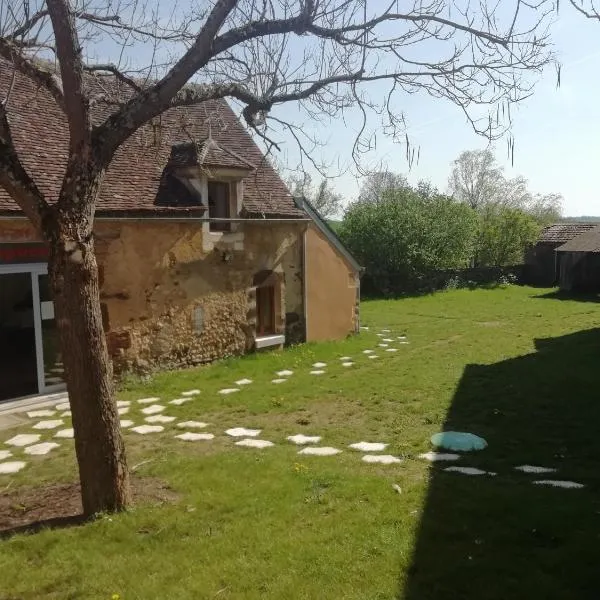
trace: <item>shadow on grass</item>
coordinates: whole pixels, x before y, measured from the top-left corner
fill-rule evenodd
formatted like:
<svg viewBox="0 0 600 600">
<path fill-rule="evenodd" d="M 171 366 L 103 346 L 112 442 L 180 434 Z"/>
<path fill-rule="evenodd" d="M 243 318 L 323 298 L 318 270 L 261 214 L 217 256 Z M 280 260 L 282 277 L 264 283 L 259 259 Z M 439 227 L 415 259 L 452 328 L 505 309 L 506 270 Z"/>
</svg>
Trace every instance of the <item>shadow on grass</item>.
<svg viewBox="0 0 600 600">
<path fill-rule="evenodd" d="M 69 516 L 59 517 L 46 519 L 18 526 L 11 527 L 4 529 L 0 529 L 0 540 L 5 540 L 19 534 L 33 534 L 48 529 L 58 529 L 74 527 L 87 523 L 92 519 L 81 514 Z"/>
<path fill-rule="evenodd" d="M 404 600 L 443 600 L 450 599 L 504 600 L 509 599 L 584 600 L 600 598 L 600 570 L 597 562 L 600 540 L 600 367 L 600 328 L 556 338 L 536 340 L 536 352 L 490 365 L 469 365 L 464 371 L 443 429 L 474 432 L 485 437 L 490 445 L 486 450 L 464 456 L 458 464 L 496 472 L 496 476 L 471 477 L 455 473 L 445 473 L 439 463 L 432 467 L 430 483 L 415 544 L 411 568 L 402 577 L 398 598 Z M 534 479 L 573 480 L 585 484 L 585 489 L 563 489 L 531 484 Z M 558 468 L 555 474 L 529 475 L 514 470 L 515 466 L 524 464 Z"/>
<path fill-rule="evenodd" d="M 540 299 L 563 300 L 576 301 L 583 302 L 600 303 L 600 294 L 596 293 L 570 292 L 559 290 L 536 296 L 534 297 Z"/>
</svg>

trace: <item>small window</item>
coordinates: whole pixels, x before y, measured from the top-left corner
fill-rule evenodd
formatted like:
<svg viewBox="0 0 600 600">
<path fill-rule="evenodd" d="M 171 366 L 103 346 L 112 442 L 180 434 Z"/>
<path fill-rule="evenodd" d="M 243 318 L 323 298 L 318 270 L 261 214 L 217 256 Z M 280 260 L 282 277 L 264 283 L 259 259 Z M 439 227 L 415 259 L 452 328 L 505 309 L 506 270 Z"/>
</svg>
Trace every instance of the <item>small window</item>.
<svg viewBox="0 0 600 600">
<path fill-rule="evenodd" d="M 209 218 L 227 219 L 231 218 L 230 201 L 230 187 L 229 183 L 223 182 L 208 182 L 208 196 Z M 209 226 L 209 231 L 214 231 L 227 232 L 231 231 L 231 223 L 222 221 L 211 222 Z"/>
<path fill-rule="evenodd" d="M 259 336 L 267 335 L 275 333 L 275 290 L 274 286 L 264 286 L 256 289 L 257 330 Z"/>
</svg>

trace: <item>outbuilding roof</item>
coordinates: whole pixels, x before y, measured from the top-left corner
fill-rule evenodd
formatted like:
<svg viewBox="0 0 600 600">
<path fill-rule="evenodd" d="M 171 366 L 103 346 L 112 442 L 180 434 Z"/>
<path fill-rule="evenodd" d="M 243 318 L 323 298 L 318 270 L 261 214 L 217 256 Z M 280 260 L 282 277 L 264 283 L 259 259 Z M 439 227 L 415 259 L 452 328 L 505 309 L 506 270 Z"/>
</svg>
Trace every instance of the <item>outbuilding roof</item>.
<svg viewBox="0 0 600 600">
<path fill-rule="evenodd" d="M 559 252 L 575 252 L 600 253 L 600 225 L 596 224 L 593 228 L 581 234 L 562 245 L 556 250 Z"/>
<path fill-rule="evenodd" d="M 596 227 L 598 223 L 582 222 L 577 223 L 559 223 L 548 226 L 543 229 L 538 240 L 538 243 L 564 243 Z"/>
</svg>

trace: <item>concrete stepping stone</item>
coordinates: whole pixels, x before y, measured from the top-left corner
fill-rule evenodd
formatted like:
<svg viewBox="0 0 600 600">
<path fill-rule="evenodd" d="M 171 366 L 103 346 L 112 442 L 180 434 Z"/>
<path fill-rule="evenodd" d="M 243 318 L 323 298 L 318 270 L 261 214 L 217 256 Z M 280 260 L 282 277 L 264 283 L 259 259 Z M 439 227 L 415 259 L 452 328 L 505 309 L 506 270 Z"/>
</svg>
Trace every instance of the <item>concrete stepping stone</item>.
<svg viewBox="0 0 600 600">
<path fill-rule="evenodd" d="M 445 467 L 444 471 L 449 472 L 455 472 L 471 476 L 475 476 L 486 475 L 495 476 L 496 473 L 483 470 L 476 468 L 470 467 L 466 467 L 453 466 L 449 467 Z"/>
<path fill-rule="evenodd" d="M 385 334 L 379 333 L 375 334 L 377 335 L 377 337 L 383 338 Z"/>
<path fill-rule="evenodd" d="M 204 428 L 208 426 L 208 423 L 195 421 L 191 420 L 193 421 L 187 421 L 178 423 L 177 426 L 179 428 L 184 428 L 182 429 L 191 428 Z"/>
<path fill-rule="evenodd" d="M 391 330 L 389 329 L 383 329 L 382 328 L 381 333 L 391 333 Z"/>
<path fill-rule="evenodd" d="M 118 408 L 125 408 L 130 407 L 131 403 L 131 401 L 120 401 L 122 400 L 118 401 L 117 400 L 116 404 Z"/>
<path fill-rule="evenodd" d="M 447 450 L 467 452 L 468 451 L 479 451 L 485 449 L 488 445 L 486 440 L 479 436 L 469 432 L 448 431 L 444 431 L 433 434 L 430 439 L 433 446 Z"/>
<path fill-rule="evenodd" d="M 354 443 L 350 444 L 349 447 L 355 450 L 365 452 L 379 452 L 385 450 L 388 445 L 387 443 L 374 442 L 370 442 L 360 441 L 362 442 Z"/>
<path fill-rule="evenodd" d="M 120 420 L 120 427 L 125 429 L 128 428 L 129 428 L 135 423 L 131 420 Z"/>
<path fill-rule="evenodd" d="M 220 389 L 218 393 L 223 395 L 227 395 L 238 392 L 241 390 L 238 388 L 224 388 L 226 389 Z"/>
<path fill-rule="evenodd" d="M 342 365 L 344 367 L 350 367 L 354 365 L 354 362 L 343 362 Z"/>
<path fill-rule="evenodd" d="M 72 416 L 72 414 L 71 410 L 67 410 L 63 412 L 58 415 L 62 418 L 67 418 Z"/>
<path fill-rule="evenodd" d="M 59 430 L 59 431 L 55 433 L 54 438 L 74 439 L 74 429 L 72 428 L 66 428 L 68 429 Z"/>
<path fill-rule="evenodd" d="M 533 484 L 538 485 L 544 485 L 549 486 L 566 489 L 580 489 L 586 486 L 576 482 L 571 481 L 557 480 L 537 480 L 532 482 Z"/>
<path fill-rule="evenodd" d="M 557 469 L 530 465 L 521 465 L 514 467 L 514 469 L 525 473 L 540 474 L 553 473 L 557 471 Z"/>
<path fill-rule="evenodd" d="M 18 447 L 22 447 L 33 444 L 39 441 L 42 435 L 36 434 L 19 434 L 6 441 L 5 444 L 14 446 Z"/>
<path fill-rule="evenodd" d="M 326 371 L 324 370 L 311 370 L 310 373 L 312 375 L 318 376 L 326 373 Z"/>
<path fill-rule="evenodd" d="M 146 398 L 139 399 L 136 401 L 140 404 L 151 404 L 160 401 L 160 397 L 150 397 Z"/>
<path fill-rule="evenodd" d="M 397 352 L 397 348 L 388 348 L 387 347 L 386 352 Z"/>
<path fill-rule="evenodd" d="M 297 434 L 292 436 L 288 436 L 286 439 L 297 445 L 315 444 L 320 442 L 322 438 L 321 436 L 309 436 L 302 434 Z"/>
<path fill-rule="evenodd" d="M 13 456 L 11 451 L 7 450 L 0 450 L 0 461 L 6 460 L 7 459 Z"/>
<path fill-rule="evenodd" d="M 145 408 L 141 411 L 143 414 L 150 415 L 154 414 L 159 413 L 165 410 L 165 406 L 156 404 L 150 406 Z"/>
<path fill-rule="evenodd" d="M 288 377 L 292 375 L 293 375 L 294 372 L 290 370 L 281 370 L 276 372 L 276 375 L 281 378 L 282 377 Z"/>
<path fill-rule="evenodd" d="M 64 402 L 57 404 L 55 407 L 56 410 L 61 411 L 70 410 L 70 403 L 68 402 Z"/>
<path fill-rule="evenodd" d="M 390 338 L 384 338 L 383 337 L 382 342 L 386 342 L 390 343 L 395 341 L 394 339 Z"/>
<path fill-rule="evenodd" d="M 64 425 L 64 421 L 61 419 L 54 420 L 49 420 L 41 421 L 33 425 L 33 429 L 42 430 L 50 429 L 54 429 L 62 425 Z"/>
<path fill-rule="evenodd" d="M 27 416 L 30 418 L 35 418 L 50 417 L 55 415 L 56 411 L 55 410 L 43 409 L 44 410 L 39 410 L 31 411 L 27 412 Z"/>
<path fill-rule="evenodd" d="M 350 361 L 352 360 L 352 357 L 348 356 L 344 356 L 339 358 L 339 360 L 343 362 Z"/>
<path fill-rule="evenodd" d="M 403 336 L 405 335 L 401 336 L 399 336 L 398 335 L 397 340 L 405 341 L 407 338 L 407 336 Z"/>
<path fill-rule="evenodd" d="M 253 381 L 253 380 L 245 378 L 243 379 L 241 379 L 235 382 L 236 386 L 241 386 L 248 385 L 254 382 Z"/>
<path fill-rule="evenodd" d="M 235 428 L 231 428 L 225 431 L 226 434 L 232 437 L 256 437 L 260 434 L 262 430 L 258 429 L 249 429 L 241 427 L 237 427 Z"/>
<path fill-rule="evenodd" d="M 444 453 L 434 452 L 430 451 L 419 455 L 419 458 L 427 460 L 431 462 L 451 461 L 460 460 L 460 455 L 452 453 Z"/>
<path fill-rule="evenodd" d="M 170 423 L 176 420 L 176 417 L 163 415 L 159 414 L 160 415 L 155 415 L 147 417 L 144 420 L 149 423 Z"/>
<path fill-rule="evenodd" d="M 299 451 L 298 454 L 306 455 L 325 456 L 330 456 L 338 454 L 343 451 L 333 447 L 314 447 L 308 446 Z"/>
<path fill-rule="evenodd" d="M 208 441 L 214 439 L 215 435 L 210 433 L 206 433 L 184 432 L 186 433 L 179 434 L 173 437 L 185 441 Z"/>
<path fill-rule="evenodd" d="M 189 390 L 181 392 L 181 395 L 187 397 L 196 396 L 194 395 L 198 395 L 202 392 L 198 389 L 191 389 L 193 390 Z"/>
<path fill-rule="evenodd" d="M 327 363 L 321 362 L 316 362 L 311 366 L 316 369 L 321 369 L 327 366 Z"/>
<path fill-rule="evenodd" d="M 139 425 L 141 426 L 132 427 L 131 430 L 142 435 L 153 433 L 158 433 L 164 431 L 164 427 L 160 425 Z"/>
<path fill-rule="evenodd" d="M 403 462 L 403 460 L 397 457 L 390 455 L 364 455 L 361 460 L 367 463 L 392 464 L 398 464 Z"/>
<path fill-rule="evenodd" d="M 386 348 L 390 345 L 387 343 L 379 343 L 378 346 L 384 348 Z"/>
<path fill-rule="evenodd" d="M 244 439 L 234 443 L 237 446 L 257 448 L 260 449 L 274 446 L 273 442 L 265 440 L 249 439 Z"/>
<path fill-rule="evenodd" d="M 182 405 L 188 402 L 190 402 L 193 400 L 190 398 L 179 398 L 172 400 L 168 403 L 170 404 L 178 406 Z"/>
<path fill-rule="evenodd" d="M 118 415 L 124 415 L 128 413 L 130 409 L 129 407 L 123 407 L 117 409 L 118 411 Z"/>
<path fill-rule="evenodd" d="M 24 449 L 24 453 L 31 455 L 44 455 L 48 454 L 51 450 L 60 446 L 58 443 L 50 442 L 41 443 L 29 446 Z"/>
<path fill-rule="evenodd" d="M 286 378 L 276 378 L 278 379 L 273 379 L 272 382 L 274 384 L 280 384 L 285 382 L 288 381 Z"/>
<path fill-rule="evenodd" d="M 377 359 L 378 357 L 378 355 L 374 354 L 372 354 L 367 357 L 370 359 Z"/>
<path fill-rule="evenodd" d="M 400 341 L 397 343 L 402 344 L 409 344 L 409 342 L 405 340 L 401 340 L 403 341 Z"/>
<path fill-rule="evenodd" d="M 14 461 L 10 462 L 0 463 L 0 474 L 13 474 L 18 472 L 26 466 L 26 462 L 20 461 Z"/>
<path fill-rule="evenodd" d="M 367 350 L 363 350 L 363 354 L 372 354 L 376 351 L 368 349 Z"/>
<path fill-rule="evenodd" d="M 369 327 L 367 326 L 360 326 L 360 329 L 363 330 L 369 330 Z"/>
</svg>

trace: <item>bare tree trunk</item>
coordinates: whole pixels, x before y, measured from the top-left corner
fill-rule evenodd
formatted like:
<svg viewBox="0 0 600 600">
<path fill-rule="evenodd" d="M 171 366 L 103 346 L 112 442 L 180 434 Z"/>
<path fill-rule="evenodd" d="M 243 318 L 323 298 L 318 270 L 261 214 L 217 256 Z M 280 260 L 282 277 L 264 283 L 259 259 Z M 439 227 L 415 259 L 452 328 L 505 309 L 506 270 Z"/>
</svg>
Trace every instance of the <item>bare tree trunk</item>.
<svg viewBox="0 0 600 600">
<path fill-rule="evenodd" d="M 51 236 L 51 250 L 49 273 L 54 295 L 55 309 L 62 347 L 75 436 L 75 446 L 78 463 L 84 513 L 88 516 L 100 512 L 111 512 L 124 509 L 130 500 L 129 475 L 114 394 L 111 363 L 108 355 L 100 308 L 98 271 L 91 232 L 91 224 L 82 223 L 81 217 L 62 212 Z M 93 185 L 93 193 L 97 191 L 97 185 Z"/>
</svg>

